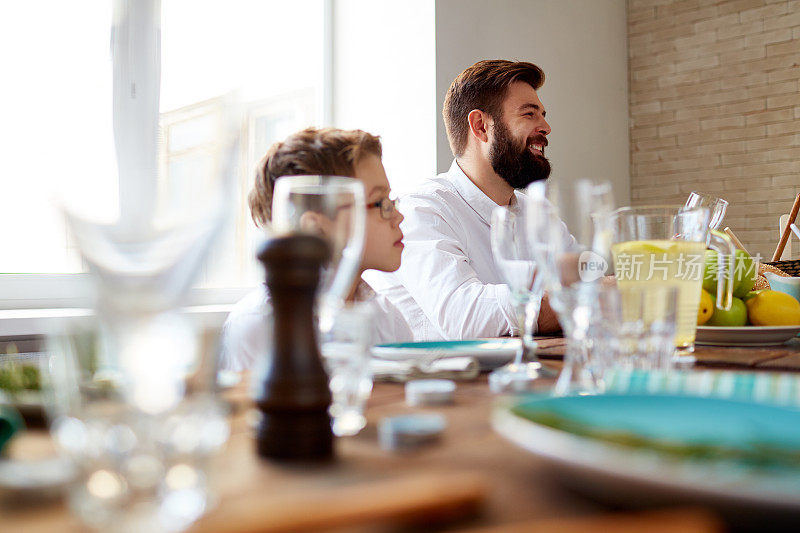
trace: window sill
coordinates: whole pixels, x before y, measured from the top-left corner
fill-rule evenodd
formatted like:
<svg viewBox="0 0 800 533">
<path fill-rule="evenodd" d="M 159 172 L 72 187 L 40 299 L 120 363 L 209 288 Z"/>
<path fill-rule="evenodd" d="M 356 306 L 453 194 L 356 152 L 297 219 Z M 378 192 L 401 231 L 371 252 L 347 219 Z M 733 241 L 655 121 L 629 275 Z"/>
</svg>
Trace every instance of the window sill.
<svg viewBox="0 0 800 533">
<path fill-rule="evenodd" d="M 0 337 L 13 337 L 40 336 L 55 332 L 70 322 L 83 319 L 94 315 L 94 310 L 87 308 L 51 308 L 47 309 L 22 309 L 0 310 Z M 182 308 L 200 328 L 218 328 L 222 326 L 233 305 L 229 304 L 220 304 L 218 305 L 203 305 L 193 306 Z"/>
</svg>

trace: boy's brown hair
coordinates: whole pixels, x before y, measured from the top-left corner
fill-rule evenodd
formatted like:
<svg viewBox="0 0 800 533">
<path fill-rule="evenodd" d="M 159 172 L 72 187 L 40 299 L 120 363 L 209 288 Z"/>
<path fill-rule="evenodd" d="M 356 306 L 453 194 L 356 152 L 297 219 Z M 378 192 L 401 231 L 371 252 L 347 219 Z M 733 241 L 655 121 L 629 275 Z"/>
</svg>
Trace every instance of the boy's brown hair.
<svg viewBox="0 0 800 533">
<path fill-rule="evenodd" d="M 274 184 L 278 177 L 296 175 L 325 175 L 354 177 L 356 164 L 366 153 L 381 157 L 382 149 L 379 137 L 370 134 L 361 130 L 344 130 L 332 128 L 308 128 L 291 135 L 283 141 L 274 143 L 258 164 L 253 187 L 248 196 L 248 202 L 253 220 L 257 226 L 264 227 L 271 218 L 271 208 Z"/>
<path fill-rule="evenodd" d="M 468 114 L 475 109 L 484 111 L 498 121 L 502 117 L 502 103 L 506 95 L 508 86 L 517 81 L 528 83 L 536 91 L 544 84 L 545 75 L 541 68 L 529 62 L 516 62 L 504 60 L 484 60 L 473 64 L 456 77 L 447 91 L 443 108 L 443 117 L 450 146 L 455 156 L 460 157 L 466 148 L 469 134 Z"/>
</svg>

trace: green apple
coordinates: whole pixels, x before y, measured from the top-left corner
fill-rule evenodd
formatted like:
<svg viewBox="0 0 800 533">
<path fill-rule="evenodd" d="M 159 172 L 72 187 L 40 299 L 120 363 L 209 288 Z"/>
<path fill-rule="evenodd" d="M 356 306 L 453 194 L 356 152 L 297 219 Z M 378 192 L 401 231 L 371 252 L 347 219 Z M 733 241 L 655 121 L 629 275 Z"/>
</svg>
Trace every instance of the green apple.
<svg viewBox="0 0 800 533">
<path fill-rule="evenodd" d="M 750 255 L 742 250 L 737 249 L 735 262 L 734 273 L 733 295 L 738 298 L 742 298 L 751 291 L 757 278 L 757 269 L 755 263 Z M 717 275 L 718 253 L 713 250 L 706 250 L 705 255 L 705 267 L 703 281 L 703 288 L 712 294 L 716 294 L 717 286 Z"/>
<path fill-rule="evenodd" d="M 726 311 L 715 307 L 712 316 L 705 325 L 723 327 L 737 327 L 746 325 L 748 316 L 747 312 L 747 308 L 743 301 L 739 298 L 733 298 L 732 301 L 731 309 Z"/>
<path fill-rule="evenodd" d="M 717 288 L 717 272 L 718 253 L 713 250 L 705 250 L 704 270 L 702 287 L 711 294 L 716 294 Z"/>
<path fill-rule="evenodd" d="M 736 251 L 735 277 L 736 283 L 733 293 L 735 297 L 741 298 L 749 293 L 752 289 L 758 277 L 757 266 L 752 257 L 745 251 L 738 249 Z"/>
</svg>

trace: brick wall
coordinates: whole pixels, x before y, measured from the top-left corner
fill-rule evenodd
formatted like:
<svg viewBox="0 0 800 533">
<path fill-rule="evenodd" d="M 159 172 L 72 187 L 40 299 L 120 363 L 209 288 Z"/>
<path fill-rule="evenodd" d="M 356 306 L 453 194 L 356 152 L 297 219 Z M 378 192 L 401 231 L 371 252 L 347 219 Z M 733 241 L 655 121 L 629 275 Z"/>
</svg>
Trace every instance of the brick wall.
<svg viewBox="0 0 800 533">
<path fill-rule="evenodd" d="M 683 203 L 691 190 L 705 191 L 727 199 L 731 204 L 723 224 L 731 227 L 750 251 L 771 257 L 777 241 L 779 214 L 788 213 L 800 186 L 800 0 L 628 0 L 628 12 L 631 156 L 631 197 L 634 205 L 657 203 Z M 794 256 L 800 256 L 800 242 L 794 240 Z"/>
</svg>

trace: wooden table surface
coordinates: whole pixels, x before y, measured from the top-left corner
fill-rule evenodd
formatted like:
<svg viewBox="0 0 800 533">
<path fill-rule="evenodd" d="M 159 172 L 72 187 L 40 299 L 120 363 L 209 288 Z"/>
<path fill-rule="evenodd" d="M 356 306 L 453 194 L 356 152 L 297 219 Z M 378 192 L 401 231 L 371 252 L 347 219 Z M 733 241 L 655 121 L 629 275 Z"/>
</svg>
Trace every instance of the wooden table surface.
<svg viewBox="0 0 800 533">
<path fill-rule="evenodd" d="M 665 509 L 643 512 L 612 511 L 563 487 L 537 458 L 504 440 L 490 428 L 490 413 L 496 398 L 489 392 L 485 374 L 473 381 L 458 383 L 454 404 L 435 408 L 412 408 L 405 405 L 403 384 L 376 383 L 366 412 L 369 425 L 357 436 L 337 440 L 335 461 L 323 464 L 280 464 L 256 457 L 249 400 L 243 386 L 227 396 L 233 407 L 231 438 L 212 470 L 219 501 L 191 530 L 195 532 L 249 532 L 349 530 L 368 531 L 422 530 L 463 531 L 598 531 L 699 532 L 723 530 L 720 520 L 707 510 L 688 508 Z M 435 412 L 445 415 L 448 425 L 440 441 L 407 454 L 381 450 L 377 440 L 377 424 L 382 417 L 413 412 Z M 800 370 L 800 343 L 796 341 L 779 348 L 697 348 L 698 366 L 768 370 Z M 0 530 L 14 532 L 81 531 L 61 501 L 21 505 L 0 499 Z M 563 338 L 541 338 L 541 357 L 549 367 L 559 368 L 564 346 Z"/>
<path fill-rule="evenodd" d="M 800 338 L 795 338 L 782 345 L 766 347 L 725 347 L 697 345 L 694 353 L 697 358 L 697 368 L 711 368 L 741 370 L 756 370 L 800 372 Z M 539 356 L 544 360 L 559 360 L 563 358 L 566 340 L 562 337 L 544 337 L 536 339 L 540 347 Z"/>
</svg>

